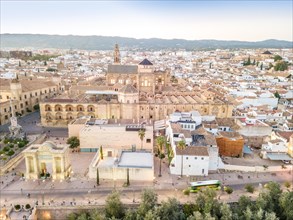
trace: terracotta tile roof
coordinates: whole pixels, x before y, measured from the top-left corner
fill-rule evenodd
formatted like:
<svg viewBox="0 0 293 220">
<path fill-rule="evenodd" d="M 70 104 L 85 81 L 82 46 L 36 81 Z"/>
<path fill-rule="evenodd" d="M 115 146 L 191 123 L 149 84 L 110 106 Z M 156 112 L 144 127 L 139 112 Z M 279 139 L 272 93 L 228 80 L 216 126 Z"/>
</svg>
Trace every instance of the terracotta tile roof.
<svg viewBox="0 0 293 220">
<path fill-rule="evenodd" d="M 207 131 L 202 127 L 201 127 L 197 129 L 192 131 L 191 132 L 192 135 L 206 135 L 207 133 Z"/>
<path fill-rule="evenodd" d="M 281 137 L 284 138 L 289 142 L 290 138 L 290 136 L 292 136 L 293 135 L 293 131 L 277 131 L 276 134 Z"/>
<path fill-rule="evenodd" d="M 205 142 L 206 140 L 207 145 L 217 145 L 215 136 L 208 134 L 204 136 L 205 138 Z"/>
<path fill-rule="evenodd" d="M 182 129 L 180 124 L 178 123 L 170 123 L 171 127 L 173 131 L 173 133 L 181 133 Z"/>
<path fill-rule="evenodd" d="M 108 68 L 108 73 L 112 73 L 127 74 L 137 74 L 138 67 L 134 65 L 109 65 Z"/>
<path fill-rule="evenodd" d="M 209 156 L 208 152 L 208 148 L 204 146 L 190 146 L 186 147 L 186 148 L 182 150 L 177 147 L 176 148 L 176 154 L 179 155 L 186 155 L 203 156 Z"/>
<path fill-rule="evenodd" d="M 138 90 L 133 86 L 129 84 L 126 85 L 119 90 L 119 92 L 127 94 L 138 93 Z"/>
</svg>

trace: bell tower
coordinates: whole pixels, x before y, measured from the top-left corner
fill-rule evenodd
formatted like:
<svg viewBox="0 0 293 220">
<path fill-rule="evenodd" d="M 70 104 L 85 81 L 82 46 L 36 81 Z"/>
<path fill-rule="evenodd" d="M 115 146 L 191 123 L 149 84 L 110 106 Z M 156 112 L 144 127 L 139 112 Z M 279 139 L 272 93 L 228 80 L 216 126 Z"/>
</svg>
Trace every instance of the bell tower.
<svg viewBox="0 0 293 220">
<path fill-rule="evenodd" d="M 118 44 L 115 44 L 114 57 L 114 64 L 120 64 L 121 60 L 120 57 L 120 53 Z"/>
</svg>

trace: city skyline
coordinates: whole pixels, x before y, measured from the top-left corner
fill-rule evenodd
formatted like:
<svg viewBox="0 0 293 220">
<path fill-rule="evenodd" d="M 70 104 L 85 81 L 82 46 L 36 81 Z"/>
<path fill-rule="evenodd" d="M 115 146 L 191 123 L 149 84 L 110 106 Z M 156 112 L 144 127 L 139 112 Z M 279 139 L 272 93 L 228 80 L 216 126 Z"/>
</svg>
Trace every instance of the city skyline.
<svg viewBox="0 0 293 220">
<path fill-rule="evenodd" d="M 31 1 L 1 1 L 1 33 L 20 33 L 43 34 L 74 35 L 89 35 L 116 36 L 136 38 L 152 38 L 196 40 L 207 39 L 226 40 L 259 41 L 269 39 L 287 40 L 292 41 L 292 1 L 287 1 L 211 1 L 207 2 L 199 1 L 154 1 L 150 2 L 114 1 L 107 2 L 101 1 L 89 1 L 85 2 L 73 1 L 64 1 L 60 2 L 52 1 L 43 1 L 39 2 Z"/>
</svg>

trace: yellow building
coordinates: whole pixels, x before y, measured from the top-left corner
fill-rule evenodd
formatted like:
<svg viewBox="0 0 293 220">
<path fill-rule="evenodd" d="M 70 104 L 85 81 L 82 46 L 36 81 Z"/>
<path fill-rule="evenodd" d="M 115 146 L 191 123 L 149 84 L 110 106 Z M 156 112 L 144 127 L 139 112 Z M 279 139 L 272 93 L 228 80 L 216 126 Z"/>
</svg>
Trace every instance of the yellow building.
<svg viewBox="0 0 293 220">
<path fill-rule="evenodd" d="M 228 117 L 232 117 L 232 104 L 216 95 L 208 98 L 202 95 L 202 91 L 191 91 L 182 86 L 175 84 L 171 81 L 170 71 L 168 69 L 164 71 L 157 71 L 154 66 L 149 60 L 145 59 L 137 65 L 121 65 L 120 60 L 118 46 L 116 46 L 114 54 L 114 63 L 108 66 L 107 74 L 103 86 L 90 85 L 87 90 L 87 86 L 74 86 L 69 91 L 70 98 L 57 98 L 43 101 L 40 105 L 41 115 L 41 121 L 44 126 L 66 126 L 73 119 L 83 116 L 89 116 L 100 119 L 124 119 L 147 120 L 158 120 L 165 119 L 167 116 L 176 111 L 186 112 L 196 110 L 202 115 L 215 115 L 220 118 Z"/>
<path fill-rule="evenodd" d="M 60 80 L 51 80 L 37 79 L 29 78 L 20 80 L 17 78 L 12 80 L 4 79 L 0 79 L 0 125 L 8 123 L 12 115 L 10 100 L 12 100 L 12 106 L 16 116 L 20 115 L 24 115 L 29 112 L 34 111 L 34 106 L 44 99 L 50 98 L 57 94 L 61 92 L 62 88 Z"/>
</svg>

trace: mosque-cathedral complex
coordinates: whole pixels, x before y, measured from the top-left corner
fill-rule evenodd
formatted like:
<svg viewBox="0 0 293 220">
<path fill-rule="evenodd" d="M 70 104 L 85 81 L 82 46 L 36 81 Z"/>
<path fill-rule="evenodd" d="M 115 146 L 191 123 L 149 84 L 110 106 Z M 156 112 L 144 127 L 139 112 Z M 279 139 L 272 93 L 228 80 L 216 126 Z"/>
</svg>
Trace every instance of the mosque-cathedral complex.
<svg viewBox="0 0 293 220">
<path fill-rule="evenodd" d="M 132 119 L 136 121 L 152 120 L 152 121 L 164 119 L 173 112 L 178 111 L 186 112 L 196 110 L 202 115 L 215 115 L 220 118 L 231 117 L 233 106 L 224 98 L 216 94 L 213 90 L 208 88 L 204 89 L 186 87 L 183 82 L 179 81 L 171 76 L 169 69 L 163 70 L 156 70 L 153 64 L 146 58 L 137 65 L 122 65 L 120 62 L 120 54 L 118 46 L 116 44 L 114 54 L 114 63 L 108 66 L 106 77 L 97 85 L 93 84 L 89 85 L 72 85 L 66 97 L 62 96 L 40 102 L 41 118 L 43 126 L 65 126 L 73 119 L 84 116 L 89 116 L 101 119 Z"/>
</svg>

